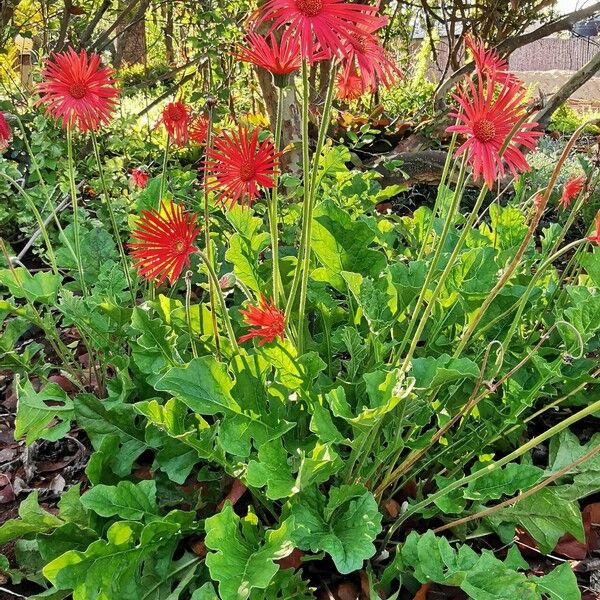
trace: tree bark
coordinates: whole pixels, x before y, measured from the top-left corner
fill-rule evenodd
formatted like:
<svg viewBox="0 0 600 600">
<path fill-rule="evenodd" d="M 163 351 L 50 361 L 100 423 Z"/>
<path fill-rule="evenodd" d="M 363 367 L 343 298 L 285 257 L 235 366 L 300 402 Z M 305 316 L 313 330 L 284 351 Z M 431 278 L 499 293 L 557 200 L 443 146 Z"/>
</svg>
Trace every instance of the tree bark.
<svg viewBox="0 0 600 600">
<path fill-rule="evenodd" d="M 147 4 L 143 2 L 136 13 L 128 21 L 124 21 L 117 29 L 117 36 L 115 66 L 118 67 L 122 64 L 132 65 L 135 64 L 145 64 L 146 58 L 146 29 L 145 16 Z"/>
<path fill-rule="evenodd" d="M 301 118 L 294 86 L 289 86 L 284 90 L 283 105 L 283 114 L 281 147 L 284 148 L 295 142 L 299 141 L 301 133 Z M 263 69 L 257 67 L 256 71 L 259 84 L 272 131 L 274 132 L 277 107 L 277 88 L 273 85 L 271 74 Z M 299 147 L 285 153 L 281 161 L 281 170 L 296 175 L 301 174 L 301 154 Z"/>
</svg>

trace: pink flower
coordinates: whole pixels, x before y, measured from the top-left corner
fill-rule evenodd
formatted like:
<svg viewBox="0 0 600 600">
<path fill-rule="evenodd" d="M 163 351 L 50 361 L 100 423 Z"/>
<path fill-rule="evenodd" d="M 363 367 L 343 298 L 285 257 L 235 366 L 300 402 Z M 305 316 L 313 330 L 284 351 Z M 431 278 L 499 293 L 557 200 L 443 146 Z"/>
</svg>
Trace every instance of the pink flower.
<svg viewBox="0 0 600 600">
<path fill-rule="evenodd" d="M 586 176 L 580 176 L 578 177 L 574 177 L 568 180 L 564 185 L 561 197 L 559 201 L 559 205 L 563 210 L 569 207 L 572 200 L 579 195 L 585 184 L 586 180 Z"/>
<path fill-rule="evenodd" d="M 8 147 L 12 134 L 11 128 L 2 112 L 0 112 L 0 150 L 3 150 Z"/>
<path fill-rule="evenodd" d="M 256 200 L 260 193 L 260 188 L 272 188 L 275 169 L 277 160 L 280 154 L 275 151 L 274 143 L 270 137 L 261 142 L 258 142 L 259 128 L 254 129 L 251 135 L 245 127 L 239 126 L 237 131 L 225 132 L 215 139 L 213 148 L 208 148 L 205 168 L 213 179 L 209 188 L 217 191 L 217 202 L 224 204 L 228 202 L 231 206 L 239 202 L 242 206 L 249 205 Z"/>
<path fill-rule="evenodd" d="M 189 136 L 189 127 L 191 119 L 191 114 L 190 109 L 183 101 L 176 101 L 167 104 L 162 113 L 159 123 L 163 123 L 170 139 L 175 145 L 182 147 L 187 144 Z"/>
<path fill-rule="evenodd" d="M 94 53 L 88 55 L 84 49 L 78 54 L 71 48 L 65 52 L 57 53 L 50 58 L 42 74 L 43 80 L 37 88 L 41 96 L 36 104 L 45 104 L 46 113 L 61 121 L 63 126 L 76 126 L 82 131 L 96 130 L 102 125 L 108 123 L 115 107 L 118 92 L 113 77 L 112 69 L 100 66 L 100 57 Z"/>
<path fill-rule="evenodd" d="M 586 238 L 589 241 L 594 242 L 599 245 L 600 245 L 600 211 L 599 211 L 596 216 L 595 225 L 595 234 Z"/>
<path fill-rule="evenodd" d="M 259 300 L 259 306 L 251 306 L 246 310 L 239 310 L 244 317 L 245 323 L 254 327 L 246 334 L 239 338 L 239 343 L 243 343 L 248 340 L 257 337 L 262 338 L 258 345 L 262 346 L 267 343 L 273 342 L 277 338 L 284 339 L 284 335 L 285 317 L 283 312 L 277 308 L 275 304 L 268 301 L 262 294 Z"/>
<path fill-rule="evenodd" d="M 315 60 L 314 55 L 315 50 L 318 46 L 325 54 L 342 56 L 350 37 L 353 33 L 360 34 L 359 25 L 370 27 L 377 21 L 377 7 L 370 5 L 349 3 L 342 0 L 268 0 L 258 11 L 258 24 L 272 19 L 272 30 L 286 24 L 292 33 L 299 37 L 302 57 L 311 60 Z"/>
<path fill-rule="evenodd" d="M 465 84 L 454 97 L 462 109 L 450 115 L 463 123 L 446 128 L 450 132 L 455 132 L 466 135 L 467 139 L 455 152 L 456 157 L 467 151 L 468 161 L 473 169 L 473 176 L 475 180 L 482 177 L 489 188 L 493 187 L 494 182 L 504 174 L 506 165 L 515 176 L 520 172 L 530 169 L 520 146 L 530 149 L 534 149 L 541 132 L 532 131 L 538 123 L 523 123 L 514 135 L 500 156 L 501 151 L 512 129 L 525 115 L 524 97 L 525 91 L 519 83 L 500 82 L 492 74 L 484 79 L 478 78 L 477 88 L 470 78 L 465 78 Z M 497 89 L 497 84 L 501 84 L 501 90 Z"/>
<path fill-rule="evenodd" d="M 146 187 L 149 177 L 148 173 L 142 168 L 138 167 L 131 170 L 131 181 L 136 188 L 142 189 Z"/>
</svg>

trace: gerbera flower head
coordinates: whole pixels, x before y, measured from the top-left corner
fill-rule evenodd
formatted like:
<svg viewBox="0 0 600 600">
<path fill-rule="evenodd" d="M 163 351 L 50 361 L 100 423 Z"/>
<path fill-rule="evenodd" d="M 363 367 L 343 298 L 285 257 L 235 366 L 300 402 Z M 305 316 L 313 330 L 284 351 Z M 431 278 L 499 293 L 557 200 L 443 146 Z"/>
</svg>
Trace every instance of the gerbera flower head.
<svg viewBox="0 0 600 600">
<path fill-rule="evenodd" d="M 350 36 L 354 33 L 361 33 L 357 26 L 362 25 L 368 27 L 378 20 L 376 6 L 350 3 L 342 0 L 268 0 L 258 11 L 258 24 L 268 20 L 273 20 L 271 31 L 283 25 L 287 24 L 292 33 L 300 38 L 301 56 L 311 61 L 315 60 L 315 49 L 319 48 L 328 56 L 336 55 L 343 56 L 343 51 Z"/>
<path fill-rule="evenodd" d="M 493 49 L 486 49 L 483 42 L 474 38 L 470 33 L 465 35 L 465 43 L 472 55 L 477 72 L 480 77 L 485 76 L 494 76 L 498 82 L 515 82 L 519 80 L 509 71 L 509 67 L 507 61 L 499 56 L 497 52 Z"/>
<path fill-rule="evenodd" d="M 191 119 L 191 112 L 189 107 L 183 102 L 178 100 L 167 104 L 163 110 L 159 123 L 163 123 L 170 139 L 175 145 L 182 147 L 187 144 L 189 137 L 189 127 Z"/>
<path fill-rule="evenodd" d="M 194 143 L 198 145 L 204 145 L 208 137 L 208 132 L 210 124 L 208 118 L 203 115 L 197 115 L 192 120 L 189 129 L 189 139 Z"/>
<path fill-rule="evenodd" d="M 217 191 L 216 201 L 222 204 L 228 203 L 232 206 L 237 203 L 243 205 L 249 205 L 256 200 L 260 193 L 260 188 L 272 188 L 276 163 L 281 153 L 276 151 L 272 140 L 269 136 L 262 142 L 258 141 L 260 129 L 255 127 L 251 135 L 246 127 L 238 126 L 237 131 L 225 132 L 215 139 L 213 147 L 207 150 L 207 155 L 204 168 L 213 179 L 209 184 L 209 189 Z"/>
<path fill-rule="evenodd" d="M 343 71 L 358 70 L 364 81 L 364 87 L 374 92 L 379 82 L 388 88 L 402 76 L 401 71 L 377 39 L 375 32 L 387 22 L 387 16 L 379 19 L 375 19 L 370 25 L 359 25 L 356 32 L 351 34 L 345 47 Z"/>
<path fill-rule="evenodd" d="M 585 184 L 586 180 L 585 176 L 571 177 L 564 185 L 561 197 L 559 201 L 559 205 L 563 210 L 569 207 L 572 200 L 579 195 Z"/>
<path fill-rule="evenodd" d="M 116 98 L 119 93 L 113 78 L 113 69 L 100 66 L 100 57 L 94 53 L 89 54 L 83 49 L 78 53 L 70 47 L 68 51 L 52 54 L 42 74 L 43 81 L 36 87 L 41 96 L 36 103 L 45 105 L 47 114 L 62 122 L 63 127 L 71 126 L 76 127 L 83 131 L 96 130 L 102 125 L 108 123 L 116 104 Z"/>
<path fill-rule="evenodd" d="M 195 213 L 185 212 L 181 206 L 174 203 L 167 204 L 161 201 L 160 210 L 143 211 L 136 227 L 131 236 L 137 241 L 128 243 L 135 261 L 134 266 L 142 277 L 149 279 L 156 279 L 159 286 L 167 277 L 171 285 L 176 281 L 185 266 L 190 266 L 190 255 L 198 249 L 193 244 L 201 228 L 195 224 L 198 218 Z"/>
<path fill-rule="evenodd" d="M 137 167 L 131 170 L 131 181 L 135 188 L 144 189 L 147 185 L 149 177 L 148 173 L 141 167 Z"/>
<path fill-rule="evenodd" d="M 595 225 L 595 234 L 586 238 L 589 241 L 594 242 L 600 246 L 600 211 L 599 211 L 596 216 Z"/>
<path fill-rule="evenodd" d="M 291 29 L 286 29 L 282 35 L 279 44 L 274 34 L 270 33 L 268 37 L 264 37 L 255 32 L 250 32 L 246 37 L 246 46 L 240 48 L 237 56 L 240 60 L 250 63 L 267 70 L 274 76 L 275 83 L 286 84 L 287 76 L 301 68 L 300 41 Z"/>
<path fill-rule="evenodd" d="M 4 113 L 0 112 L 0 150 L 3 150 L 8 147 L 11 137 L 12 132 L 10 126 L 5 118 Z"/>
<path fill-rule="evenodd" d="M 340 100 L 351 101 L 360 98 L 367 90 L 364 80 L 357 72 L 355 68 L 353 67 L 348 69 L 344 69 L 338 72 L 336 76 L 336 95 Z"/>
<path fill-rule="evenodd" d="M 454 97 L 463 110 L 450 114 L 462 123 L 447 128 L 447 131 L 466 135 L 467 139 L 455 152 L 456 157 L 467 151 L 468 162 L 472 165 L 474 179 L 478 180 L 482 177 L 489 188 L 493 187 L 494 182 L 505 173 L 505 164 L 515 176 L 530 169 L 520 146 L 530 149 L 536 148 L 537 138 L 543 134 L 534 130 L 538 123 L 523 123 L 506 146 L 501 156 L 502 149 L 513 128 L 525 115 L 524 95 L 525 91 L 519 83 L 504 82 L 496 95 L 498 80 L 493 76 L 478 79 L 477 86 L 467 77 L 464 85 Z"/>
<path fill-rule="evenodd" d="M 262 346 L 267 343 L 273 342 L 278 336 L 283 342 L 284 336 L 285 317 L 283 312 L 277 308 L 275 304 L 269 301 L 261 294 L 258 306 L 251 306 L 246 310 L 240 310 L 246 324 L 254 328 L 239 338 L 239 343 L 243 343 L 248 340 L 256 337 L 261 339 L 258 345 Z"/>
</svg>

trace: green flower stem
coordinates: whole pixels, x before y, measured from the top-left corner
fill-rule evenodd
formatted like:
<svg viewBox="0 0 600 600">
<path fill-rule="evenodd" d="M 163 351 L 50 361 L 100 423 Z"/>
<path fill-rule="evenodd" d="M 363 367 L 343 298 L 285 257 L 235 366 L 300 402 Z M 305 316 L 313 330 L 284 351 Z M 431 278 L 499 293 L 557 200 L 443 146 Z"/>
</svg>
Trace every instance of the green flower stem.
<svg viewBox="0 0 600 600">
<path fill-rule="evenodd" d="M 33 213 L 47 249 L 49 259 L 53 273 L 58 275 L 58 271 L 55 254 L 43 219 L 33 200 L 29 194 L 18 182 L 8 175 L 3 173 L 2 176 L 13 186 L 18 190 L 25 200 L 28 206 Z"/>
<path fill-rule="evenodd" d="M 214 269 L 208 258 L 204 252 L 198 250 L 197 253 L 206 266 L 210 278 L 217 292 L 217 296 L 219 300 L 222 315 L 226 328 L 229 340 L 233 350 L 235 353 L 239 352 L 239 347 L 237 342 L 235 336 L 231 321 L 226 304 L 225 299 L 219 286 L 218 279 Z"/>
<path fill-rule="evenodd" d="M 170 137 L 171 136 L 167 135 L 167 141 L 165 147 L 163 158 L 162 170 L 161 177 L 158 203 L 157 210 L 160 210 L 160 205 L 163 199 L 166 192 L 167 165 L 168 161 L 170 145 Z"/>
<path fill-rule="evenodd" d="M 438 297 L 446 281 L 465 242 L 467 236 L 470 232 L 488 190 L 485 184 L 481 190 L 472 211 L 463 227 L 461 234 L 442 273 L 422 315 L 414 335 L 410 346 L 401 368 L 401 374 L 406 373 L 421 335 L 424 329 Z"/>
<path fill-rule="evenodd" d="M 548 477 L 544 479 L 533 487 L 512 498 L 506 500 L 495 505 L 462 518 L 447 523 L 433 530 L 436 533 L 444 531 L 490 515 L 505 507 L 511 506 L 536 493 L 550 484 L 564 476 L 583 463 L 591 459 L 600 452 L 600 444 L 597 444 L 593 449 Z"/>
<path fill-rule="evenodd" d="M 47 205 L 51 210 L 51 214 L 60 235 L 61 233 L 65 245 L 75 260 L 76 260 L 75 251 L 67 238 L 64 234 L 56 209 L 53 205 L 52 199 L 47 187 L 46 183 L 42 175 L 40 167 L 36 157 L 32 150 L 27 134 L 27 132 L 19 116 L 15 114 L 13 115 L 16 120 L 22 133 L 22 138 L 35 173 L 38 179 L 41 188 L 45 196 Z"/>
<path fill-rule="evenodd" d="M 85 283 L 83 266 L 81 257 L 80 236 L 78 208 L 77 193 L 75 178 L 73 152 L 73 133 L 71 124 L 67 124 L 67 131 L 68 174 L 72 202 L 73 218 L 74 244 L 74 248 L 77 267 L 81 283 L 81 287 L 83 295 L 87 295 L 87 288 Z"/>
<path fill-rule="evenodd" d="M 70 349 L 66 346 L 57 333 L 59 329 L 50 310 L 48 313 L 48 318 L 44 319 L 31 301 L 26 298 L 25 301 L 33 316 L 32 322 L 44 332 L 49 343 L 62 363 L 62 368 L 71 375 L 73 383 L 82 391 L 86 390 L 81 382 L 82 376 L 80 367 L 78 373 L 71 365 L 76 363 Z M 19 282 L 18 274 L 13 265 L 4 241 L 0 236 L 0 251 L 4 257 L 15 281 Z M 52 326 L 48 327 L 48 319 L 51 321 Z"/>
<path fill-rule="evenodd" d="M 393 363 L 399 361 L 403 354 L 419 315 L 420 309 L 423 303 L 438 264 L 455 215 L 459 207 L 464 189 L 463 185 L 465 180 L 466 164 L 466 156 L 464 156 L 462 162 L 459 175 L 457 188 L 456 188 L 449 214 L 445 220 L 442 232 L 436 246 L 436 250 L 430 265 L 424 282 L 418 297 L 410 319 L 407 325 L 404 337 L 392 360 Z"/>
<path fill-rule="evenodd" d="M 192 271 L 188 270 L 185 275 L 186 292 L 185 299 L 185 310 L 186 322 L 188 329 L 188 333 L 190 338 L 190 342 L 192 350 L 192 354 L 194 358 L 197 358 L 198 356 L 193 330 L 191 316 L 191 278 L 193 274 Z"/>
<path fill-rule="evenodd" d="M 491 346 L 488 346 L 478 383 L 470 398 L 452 418 L 433 435 L 431 439 L 425 447 L 411 453 L 402 463 L 386 476 L 382 482 L 376 489 L 374 493 L 377 496 L 381 495 L 387 487 L 405 473 L 439 441 L 459 419 L 471 411 L 480 401 L 489 396 L 496 391 L 528 362 L 539 349 L 549 336 L 551 332 L 559 323 L 555 323 L 552 327 L 539 341 L 523 359 L 492 385 L 488 387 L 480 394 L 476 395 L 483 382 L 483 376 L 487 363 Z"/>
<path fill-rule="evenodd" d="M 272 268 L 273 302 L 277 306 L 280 293 L 283 289 L 279 268 L 279 247 L 278 224 L 278 199 L 279 169 L 276 169 L 273 178 L 273 186 L 268 207 L 272 254 Z M 284 87 L 278 87 L 277 108 L 274 137 L 275 150 L 280 152 L 283 116 L 283 107 Z"/>
<path fill-rule="evenodd" d="M 297 335 L 299 352 L 303 353 L 304 343 L 304 333 L 305 311 L 308 281 L 310 266 L 312 222 L 315 201 L 318 176 L 318 170 L 322 150 L 329 125 L 329 121 L 333 99 L 334 87 L 335 67 L 331 65 L 331 72 L 313 160 L 309 184 L 308 119 L 308 106 L 309 92 L 308 69 L 305 59 L 303 65 L 303 141 L 304 185 L 304 198 L 303 225 L 301 247 L 301 257 L 297 265 L 294 280 L 300 279 L 300 294 Z M 296 293 L 293 285 L 285 312 L 288 314 L 288 307 L 291 308 Z"/>
<path fill-rule="evenodd" d="M 540 277 L 544 274 L 546 270 L 553 262 L 564 254 L 588 241 L 584 239 L 580 239 L 572 242 L 547 258 L 537 269 L 530 281 L 525 293 L 521 296 L 517 310 L 510 327 L 502 343 L 505 352 L 507 351 L 513 336 L 521 320 L 522 315 L 528 300 L 534 288 Z"/>
<path fill-rule="evenodd" d="M 550 178 L 548 185 L 527 232 L 511 263 L 505 268 L 502 275 L 475 314 L 471 319 L 469 324 L 463 333 L 453 356 L 454 358 L 459 357 L 469 341 L 481 319 L 493 301 L 503 288 L 505 284 L 509 281 L 520 262 L 538 225 L 561 170 L 576 141 L 579 137 L 587 125 L 587 123 L 577 129 L 565 147 L 560 157 Z"/>
<path fill-rule="evenodd" d="M 210 215 L 209 204 L 208 173 L 206 168 L 204 172 L 203 191 L 203 204 L 204 226 L 205 248 L 205 254 L 213 270 L 214 270 L 214 258 L 210 235 Z M 215 296 L 217 292 L 214 285 L 212 278 L 209 277 L 209 302 L 212 322 L 215 339 L 215 345 L 217 358 L 220 359 L 220 340 L 217 321 Z M 208 122 L 207 135 L 205 147 L 205 154 L 212 145 L 213 115 L 213 109 L 209 106 L 208 115 Z M 216 286 L 219 290 L 218 280 Z"/>
<path fill-rule="evenodd" d="M 301 235 L 298 258 L 290 291 L 285 309 L 286 322 L 289 319 L 300 280 L 303 263 L 303 253 L 306 246 L 308 222 L 307 216 L 310 195 L 308 186 L 310 167 L 309 140 L 308 134 L 309 118 L 309 78 L 307 61 L 303 59 L 302 66 L 303 94 L 302 103 L 302 152 L 303 174 L 303 219 Z"/>
<path fill-rule="evenodd" d="M 436 216 L 441 200 L 444 196 L 443 191 L 447 179 L 451 164 L 454 164 L 452 160 L 457 138 L 457 133 L 453 133 L 446 157 L 446 159 L 437 192 L 435 204 L 432 210 L 431 218 L 426 229 L 421 247 L 416 260 L 420 260 L 423 258 L 435 220 Z"/>
<path fill-rule="evenodd" d="M 125 253 L 115 215 L 112 205 L 107 185 L 96 136 L 94 131 L 91 131 L 91 137 L 95 156 L 98 168 L 98 172 L 100 177 L 104 197 L 108 211 L 111 224 L 117 245 L 123 270 L 131 297 L 133 306 L 136 302 L 135 295 L 129 269 L 128 261 Z"/>
<path fill-rule="evenodd" d="M 554 436 L 586 417 L 600 410 L 600 400 L 599 400 L 552 427 L 545 432 L 533 438 L 503 458 L 475 472 L 452 483 L 435 493 L 430 495 L 423 500 L 411 506 L 390 528 L 383 543 L 383 547 L 385 547 L 397 529 L 408 519 L 437 500 L 466 485 L 484 476 L 491 474 L 510 462 L 515 460 L 538 445 Z"/>
</svg>

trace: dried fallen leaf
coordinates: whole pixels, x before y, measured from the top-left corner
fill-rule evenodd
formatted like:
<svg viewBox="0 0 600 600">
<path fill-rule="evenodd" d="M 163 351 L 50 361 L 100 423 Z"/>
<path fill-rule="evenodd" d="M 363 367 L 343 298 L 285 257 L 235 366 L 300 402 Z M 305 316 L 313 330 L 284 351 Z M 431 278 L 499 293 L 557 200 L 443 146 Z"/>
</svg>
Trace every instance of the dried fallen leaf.
<svg viewBox="0 0 600 600">
<path fill-rule="evenodd" d="M 413 600 L 427 600 L 428 596 L 428 592 L 431 586 L 431 582 L 426 582 L 428 583 L 423 584 L 419 590 L 417 592 Z"/>
</svg>

